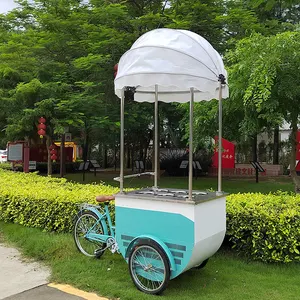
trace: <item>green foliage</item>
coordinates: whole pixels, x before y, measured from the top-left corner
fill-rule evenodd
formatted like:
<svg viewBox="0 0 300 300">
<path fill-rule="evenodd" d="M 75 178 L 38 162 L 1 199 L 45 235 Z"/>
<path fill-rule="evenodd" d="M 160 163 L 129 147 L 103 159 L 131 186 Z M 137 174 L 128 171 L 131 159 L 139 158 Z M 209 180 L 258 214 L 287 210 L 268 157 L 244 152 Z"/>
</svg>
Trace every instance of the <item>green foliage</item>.
<svg viewBox="0 0 300 300">
<path fill-rule="evenodd" d="M 264 262 L 300 262 L 300 196 L 285 192 L 278 192 L 273 194 L 250 193 L 227 195 L 227 237 L 237 251 L 250 256 L 253 260 L 260 260 Z M 95 204 L 95 196 L 102 194 L 110 195 L 118 192 L 118 188 L 102 184 L 81 184 L 68 182 L 64 179 L 41 177 L 34 173 L 29 174 L 17 173 L 0 169 L 1 182 L 0 189 L 0 220 L 17 223 L 24 226 L 41 228 L 46 231 L 71 232 L 74 217 L 78 211 L 78 204 L 86 202 Z M 110 211 L 114 212 L 113 205 Z"/>
<path fill-rule="evenodd" d="M 300 196 L 291 194 L 286 192 L 276 192 L 278 193 L 265 195 L 258 193 L 248 193 L 231 195 L 227 197 L 227 234 L 235 249 L 238 251 L 250 256 L 253 260 L 260 260 L 264 262 L 282 262 L 286 263 L 294 261 L 300 262 Z"/>
<path fill-rule="evenodd" d="M 71 231 L 74 217 L 78 211 L 78 204 L 86 202 L 96 204 L 95 199 L 97 195 L 103 194 L 110 195 L 118 192 L 118 188 L 107 186 L 102 183 L 97 185 L 93 184 L 83 185 L 76 183 L 67 182 L 66 179 L 62 179 L 46 177 L 42 177 L 34 173 L 27 174 L 21 173 L 16 173 L 0 169 L 1 182 L 0 189 L 0 220 L 17 223 L 24 226 L 41 228 L 46 231 L 67 232 Z"/>
<path fill-rule="evenodd" d="M 0 169 L 9 170 L 11 170 L 12 169 L 11 164 L 12 163 L 5 162 L 4 163 L 0 163 Z"/>
</svg>

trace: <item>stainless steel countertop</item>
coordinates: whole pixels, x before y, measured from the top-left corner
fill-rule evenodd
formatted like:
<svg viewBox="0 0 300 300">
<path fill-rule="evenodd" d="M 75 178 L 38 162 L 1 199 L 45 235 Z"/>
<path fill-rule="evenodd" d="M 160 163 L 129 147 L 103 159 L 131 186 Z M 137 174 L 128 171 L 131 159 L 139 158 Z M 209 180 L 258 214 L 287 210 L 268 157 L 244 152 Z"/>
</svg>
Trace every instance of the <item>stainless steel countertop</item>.
<svg viewBox="0 0 300 300">
<path fill-rule="evenodd" d="M 192 201 L 188 199 L 188 190 L 183 189 L 163 188 L 144 188 L 146 189 L 135 190 L 128 192 L 116 194 L 116 198 L 129 198 L 127 197 L 134 198 L 140 200 L 151 200 L 169 202 L 178 203 L 193 204 L 197 204 L 213 200 L 224 197 L 228 194 L 224 193 L 222 196 L 217 196 L 215 192 L 209 192 L 205 191 L 193 190 L 193 199 Z"/>
</svg>

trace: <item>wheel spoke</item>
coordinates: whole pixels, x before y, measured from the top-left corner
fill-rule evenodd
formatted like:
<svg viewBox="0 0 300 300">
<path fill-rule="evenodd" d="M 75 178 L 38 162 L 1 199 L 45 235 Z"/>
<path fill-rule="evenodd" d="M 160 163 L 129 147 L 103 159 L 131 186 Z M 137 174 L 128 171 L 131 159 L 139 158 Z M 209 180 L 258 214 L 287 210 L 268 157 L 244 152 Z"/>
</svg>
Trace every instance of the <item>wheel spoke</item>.
<svg viewBox="0 0 300 300">
<path fill-rule="evenodd" d="M 75 224 L 74 232 L 74 236 L 77 248 L 81 251 L 84 255 L 93 257 L 94 255 L 95 257 L 95 251 L 104 247 L 103 243 L 87 239 L 85 236 L 90 230 L 94 233 L 101 234 L 103 234 L 103 231 L 101 223 L 97 223 L 97 217 L 89 212 L 84 212 L 86 213 L 81 214 Z M 93 228 L 92 230 L 90 229 Z"/>
<path fill-rule="evenodd" d="M 131 253 L 130 264 L 131 264 L 130 269 L 134 281 L 138 288 L 146 292 L 151 293 L 155 293 L 160 291 L 160 289 L 165 287 L 166 277 L 166 265 L 162 256 L 154 247 L 146 245 L 142 245 L 134 250 L 132 254 Z"/>
</svg>

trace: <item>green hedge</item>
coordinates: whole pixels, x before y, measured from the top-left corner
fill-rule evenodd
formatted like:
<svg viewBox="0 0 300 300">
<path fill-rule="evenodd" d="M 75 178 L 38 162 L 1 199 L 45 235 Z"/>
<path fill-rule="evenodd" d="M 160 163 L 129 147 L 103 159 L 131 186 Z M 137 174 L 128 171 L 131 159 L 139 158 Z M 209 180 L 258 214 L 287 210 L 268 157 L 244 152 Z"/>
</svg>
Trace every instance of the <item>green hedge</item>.
<svg viewBox="0 0 300 300">
<path fill-rule="evenodd" d="M 268 262 L 283 262 L 300 261 L 300 196 L 280 192 L 266 195 L 257 193 L 235 194 L 227 196 L 227 237 L 237 251 L 250 256 L 253 259 Z M 85 185 L 68 182 L 64 179 L 51 178 L 40 176 L 34 173 L 27 174 L 9 171 L 0 169 L 0 220 L 17 223 L 26 226 L 42 228 L 47 231 L 68 232 L 72 231 L 73 218 L 78 210 L 78 204 L 84 202 L 95 203 L 95 196 L 102 194 L 110 195 L 118 192 L 119 189 L 102 184 L 92 185 Z"/>
<path fill-rule="evenodd" d="M 252 259 L 259 260 L 266 262 L 285 262 L 300 261 L 300 196 L 284 192 L 278 192 L 275 194 L 270 194 L 266 195 L 258 193 L 234 194 L 227 197 L 227 236 L 232 243 L 234 248 L 238 251 L 250 256 Z"/>
<path fill-rule="evenodd" d="M 13 172 L 0 169 L 0 176 L 1 180 L 0 189 L 0 220 L 8 221 L 20 224 L 25 226 L 42 228 L 47 231 L 68 232 L 72 230 L 73 219 L 78 211 L 78 204 L 84 202 L 95 203 L 95 196 L 103 194 L 110 195 L 118 192 L 118 189 L 113 187 L 102 184 L 82 184 L 67 182 L 66 179 L 62 179 L 40 176 L 34 173 L 26 173 Z"/>
</svg>

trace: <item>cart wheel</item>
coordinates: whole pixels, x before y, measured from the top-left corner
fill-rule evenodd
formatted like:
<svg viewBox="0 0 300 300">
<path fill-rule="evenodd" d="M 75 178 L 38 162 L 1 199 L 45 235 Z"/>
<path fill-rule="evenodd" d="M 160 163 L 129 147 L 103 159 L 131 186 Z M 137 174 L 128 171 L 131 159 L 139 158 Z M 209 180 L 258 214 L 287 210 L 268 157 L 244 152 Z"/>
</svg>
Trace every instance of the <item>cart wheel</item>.
<svg viewBox="0 0 300 300">
<path fill-rule="evenodd" d="M 193 268 L 197 269 L 201 269 L 205 267 L 209 260 L 209 258 L 207 258 L 207 259 L 202 262 L 202 263 L 195 267 Z"/>
<path fill-rule="evenodd" d="M 137 244 L 132 250 L 129 256 L 129 271 L 132 279 L 136 287 L 141 291 L 145 293 L 152 294 L 159 294 L 163 292 L 167 285 L 169 281 L 170 277 L 170 268 L 168 259 L 165 253 L 157 243 L 149 241 L 144 241 Z"/>
<path fill-rule="evenodd" d="M 79 213 L 76 217 L 74 226 L 74 230 L 73 234 L 75 243 L 78 250 L 86 256 L 100 258 L 104 252 L 103 250 L 107 245 L 104 243 L 93 241 L 88 240 L 85 236 L 89 229 L 90 229 L 95 225 L 95 227 L 91 230 L 95 233 L 100 234 L 104 234 L 103 228 L 101 222 L 94 224 L 99 220 L 98 216 L 94 213 L 90 211 L 79 212 Z"/>
</svg>

